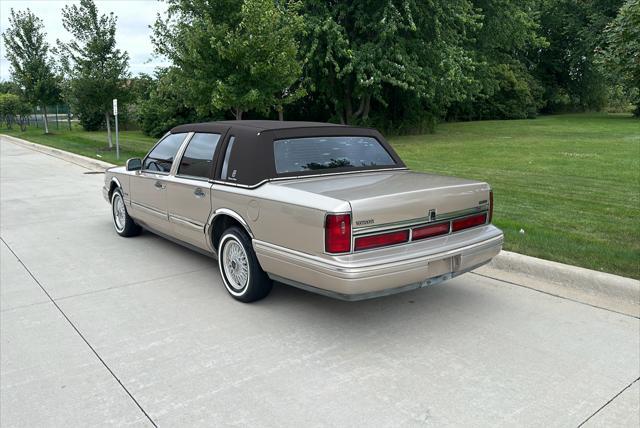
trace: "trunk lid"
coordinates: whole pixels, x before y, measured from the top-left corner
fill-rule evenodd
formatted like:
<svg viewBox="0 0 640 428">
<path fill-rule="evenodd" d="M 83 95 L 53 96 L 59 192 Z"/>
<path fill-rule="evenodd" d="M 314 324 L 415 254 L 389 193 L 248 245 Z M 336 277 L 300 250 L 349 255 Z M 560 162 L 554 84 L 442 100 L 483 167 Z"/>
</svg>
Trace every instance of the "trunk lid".
<svg viewBox="0 0 640 428">
<path fill-rule="evenodd" d="M 281 185 L 322 195 L 349 202 L 352 208 L 352 223 L 355 231 L 366 229 L 383 229 L 397 224 L 427 222 L 487 210 L 488 206 L 490 187 L 487 183 L 477 181 L 404 170 L 373 172 L 317 177 L 283 182 Z"/>
</svg>

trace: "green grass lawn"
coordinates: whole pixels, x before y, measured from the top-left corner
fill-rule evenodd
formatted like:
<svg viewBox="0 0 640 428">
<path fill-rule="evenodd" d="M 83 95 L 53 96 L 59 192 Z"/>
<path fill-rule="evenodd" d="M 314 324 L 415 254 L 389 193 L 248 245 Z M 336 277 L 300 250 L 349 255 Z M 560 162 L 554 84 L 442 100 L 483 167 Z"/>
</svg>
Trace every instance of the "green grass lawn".
<svg viewBox="0 0 640 428">
<path fill-rule="evenodd" d="M 129 157 L 143 157 L 155 143 L 157 139 L 143 135 L 140 131 L 119 131 L 120 159 L 116 161 L 115 140 L 115 134 L 112 134 L 113 150 L 109 150 L 106 131 L 100 132 L 85 132 L 77 125 L 73 125 L 72 130 L 68 130 L 66 123 L 60 123 L 60 130 L 55 129 L 54 123 L 50 124 L 50 134 L 45 135 L 42 128 L 31 127 L 25 132 L 20 131 L 18 126 L 14 126 L 12 130 L 0 129 L 1 133 L 18 137 L 33 142 L 64 150 L 116 164 L 123 164 Z"/>
<path fill-rule="evenodd" d="M 640 279 L 640 121 L 627 115 L 578 114 L 541 117 L 533 120 L 468 122 L 441 124 L 433 134 L 392 138 L 392 144 L 411 169 L 485 180 L 493 186 L 495 195 L 494 223 L 505 231 L 505 248 L 511 251 Z M 106 132 L 56 131 L 46 137 L 40 129 L 31 129 L 23 133 L 15 129 L 6 133 L 35 142 L 120 164 L 130 157 L 142 157 L 156 140 L 129 130 L 121 133 L 121 160 L 115 162 L 115 151 L 106 150 Z"/>
<path fill-rule="evenodd" d="M 495 203 L 494 223 L 505 231 L 505 248 L 519 253 L 640 279 L 640 121 L 625 115 L 581 114 L 542 117 L 532 120 L 449 123 L 438 126 L 435 134 L 392 138 L 392 144 L 411 169 L 478 179 L 489 182 L 494 189 Z"/>
</svg>

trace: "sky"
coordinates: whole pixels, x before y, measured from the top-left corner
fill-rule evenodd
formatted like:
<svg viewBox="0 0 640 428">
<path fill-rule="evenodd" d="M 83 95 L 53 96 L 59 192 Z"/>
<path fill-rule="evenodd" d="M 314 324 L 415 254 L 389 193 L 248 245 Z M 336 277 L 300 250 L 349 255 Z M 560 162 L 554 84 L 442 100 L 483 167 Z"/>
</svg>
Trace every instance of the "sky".
<svg viewBox="0 0 640 428">
<path fill-rule="evenodd" d="M 142 72 L 152 74 L 155 67 L 166 65 L 164 59 L 153 57 L 153 46 L 150 40 L 151 31 L 148 27 L 155 21 L 157 13 L 165 13 L 167 4 L 154 0 L 95 0 L 96 4 L 101 15 L 112 12 L 118 17 L 116 35 L 118 49 L 128 52 L 130 58 L 129 65 L 132 76 Z M 69 33 L 63 28 L 61 20 L 61 10 L 67 4 L 79 3 L 79 1 L 45 0 L 0 0 L 0 32 L 4 32 L 9 24 L 10 9 L 22 10 L 29 8 L 32 12 L 43 20 L 45 29 L 50 46 L 54 46 L 57 39 L 67 42 L 70 38 Z M 0 38 L 0 80 L 5 81 L 10 79 L 10 68 L 5 56 L 4 42 Z"/>
</svg>

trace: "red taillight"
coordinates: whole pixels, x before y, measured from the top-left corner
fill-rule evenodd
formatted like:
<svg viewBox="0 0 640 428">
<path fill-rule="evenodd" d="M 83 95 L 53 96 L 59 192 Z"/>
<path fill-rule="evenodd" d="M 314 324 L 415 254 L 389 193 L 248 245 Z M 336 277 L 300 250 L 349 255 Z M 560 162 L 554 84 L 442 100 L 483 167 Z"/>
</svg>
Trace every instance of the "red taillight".
<svg viewBox="0 0 640 428">
<path fill-rule="evenodd" d="M 418 240 L 441 235 L 449 233 L 449 222 L 445 222 L 447 223 L 442 223 L 433 225 L 429 225 L 413 229 L 412 236 L 412 240 Z"/>
<path fill-rule="evenodd" d="M 494 201 L 493 190 L 490 190 L 489 208 L 489 212 L 488 223 L 490 223 L 492 222 L 493 212 Z"/>
<path fill-rule="evenodd" d="M 407 242 L 409 238 L 409 230 L 404 230 L 402 231 L 394 232 L 368 236 L 357 238 L 355 240 L 355 251 L 375 248 Z"/>
<path fill-rule="evenodd" d="M 471 216 L 459 219 L 452 221 L 452 230 L 453 232 L 485 224 L 487 221 L 487 213 L 480 214 Z"/>
<path fill-rule="evenodd" d="M 325 221 L 325 251 L 329 253 L 345 253 L 351 251 L 351 218 L 350 214 L 327 214 Z"/>
</svg>

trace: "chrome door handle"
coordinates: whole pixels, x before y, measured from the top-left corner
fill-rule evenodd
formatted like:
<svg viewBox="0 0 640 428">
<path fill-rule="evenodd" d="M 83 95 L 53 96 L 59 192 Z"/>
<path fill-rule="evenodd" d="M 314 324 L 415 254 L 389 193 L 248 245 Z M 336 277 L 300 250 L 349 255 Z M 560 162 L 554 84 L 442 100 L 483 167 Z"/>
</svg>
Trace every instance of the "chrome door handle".
<svg viewBox="0 0 640 428">
<path fill-rule="evenodd" d="M 154 185 L 157 190 L 163 190 L 166 186 L 161 183 L 160 181 L 156 181 Z"/>
<path fill-rule="evenodd" d="M 206 195 L 205 194 L 201 188 L 196 188 L 194 191 L 194 195 L 198 198 L 202 198 Z"/>
</svg>

